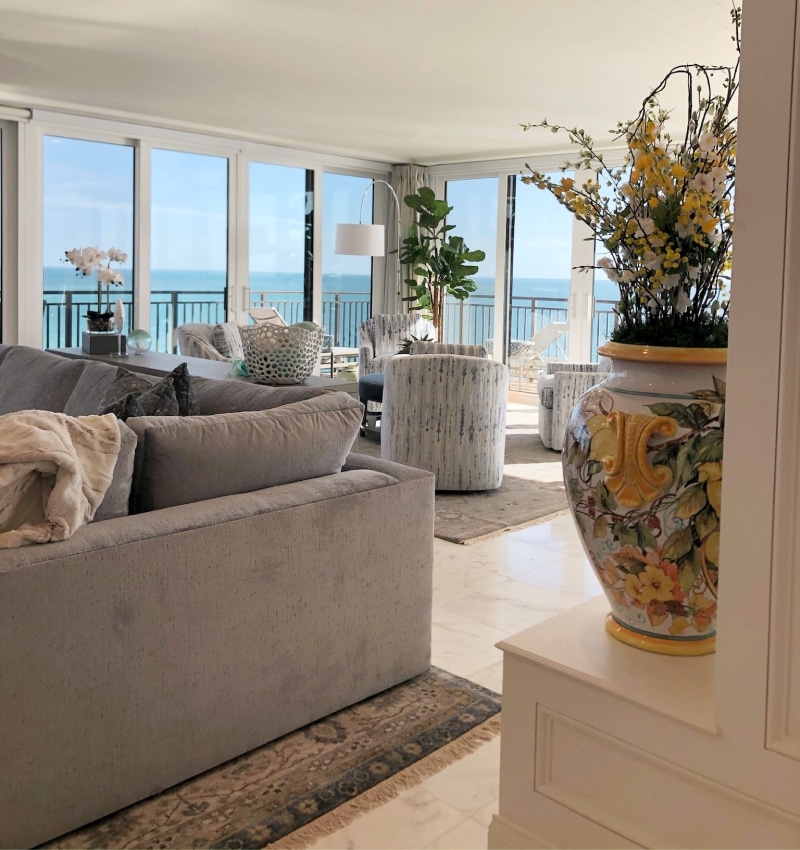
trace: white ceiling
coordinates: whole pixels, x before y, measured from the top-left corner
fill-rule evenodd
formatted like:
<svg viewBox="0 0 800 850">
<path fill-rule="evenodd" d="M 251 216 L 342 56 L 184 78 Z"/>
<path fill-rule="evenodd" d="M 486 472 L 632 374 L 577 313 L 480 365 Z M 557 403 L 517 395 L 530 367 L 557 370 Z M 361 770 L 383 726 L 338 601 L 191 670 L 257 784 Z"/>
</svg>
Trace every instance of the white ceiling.
<svg viewBox="0 0 800 850">
<path fill-rule="evenodd" d="M 546 130 L 522 131 L 519 124 L 544 119 L 582 127 L 601 140 L 618 120 L 633 118 L 646 94 L 675 63 L 733 64 L 729 0 L 269 0 L 0 0 L 0 104 L 81 107 L 152 118 L 171 125 L 219 130 L 282 145 L 393 162 L 435 163 L 523 156 L 564 147 Z M 675 91 L 675 103 L 683 102 L 684 92 Z"/>
</svg>

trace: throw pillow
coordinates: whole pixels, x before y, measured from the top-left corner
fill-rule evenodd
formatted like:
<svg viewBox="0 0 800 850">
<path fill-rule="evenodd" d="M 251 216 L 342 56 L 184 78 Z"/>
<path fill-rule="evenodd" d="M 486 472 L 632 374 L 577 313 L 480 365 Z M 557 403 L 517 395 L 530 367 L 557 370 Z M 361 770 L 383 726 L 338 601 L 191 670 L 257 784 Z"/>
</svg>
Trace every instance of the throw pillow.
<svg viewBox="0 0 800 850">
<path fill-rule="evenodd" d="M 218 352 L 224 357 L 231 360 L 242 360 L 244 356 L 243 352 L 241 336 L 237 324 L 233 322 L 215 324 L 212 337 L 214 345 Z"/>
<path fill-rule="evenodd" d="M 98 521 L 125 516 L 129 515 L 129 501 L 132 482 L 135 452 L 137 437 L 134 431 L 121 421 L 118 423 L 120 434 L 120 451 L 114 468 L 112 480 L 101 503 L 96 510 L 93 521 Z"/>
<path fill-rule="evenodd" d="M 186 363 L 182 363 L 173 370 L 170 374 L 173 380 L 177 400 L 179 408 L 179 415 L 184 416 L 189 416 L 198 415 L 200 411 L 195 392 L 192 384 L 192 380 Z"/>
<path fill-rule="evenodd" d="M 186 416 L 199 414 L 199 408 L 186 363 L 182 363 L 160 381 L 153 383 L 144 377 L 119 367 L 114 380 L 109 387 L 100 406 L 100 413 L 113 413 L 119 418 L 125 420 L 141 415 L 172 416 L 177 415 Z"/>
</svg>

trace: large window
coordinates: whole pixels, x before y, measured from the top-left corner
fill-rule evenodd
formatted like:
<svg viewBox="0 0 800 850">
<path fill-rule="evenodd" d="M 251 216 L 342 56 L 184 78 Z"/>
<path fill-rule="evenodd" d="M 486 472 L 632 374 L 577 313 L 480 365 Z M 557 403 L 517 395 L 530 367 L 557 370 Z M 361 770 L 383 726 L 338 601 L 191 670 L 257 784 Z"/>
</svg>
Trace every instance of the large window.
<svg viewBox="0 0 800 850">
<path fill-rule="evenodd" d="M 314 193 L 307 188 L 308 173 L 305 169 L 254 162 L 250 164 L 249 182 L 250 207 L 249 270 L 250 304 L 256 307 L 272 307 L 278 310 L 288 323 L 304 320 L 304 296 L 306 291 L 307 241 L 311 225 L 307 218 L 312 211 Z"/>
<path fill-rule="evenodd" d="M 79 346 L 87 309 L 104 309 L 119 298 L 125 303 L 128 316 L 132 315 L 133 181 L 133 150 L 132 146 L 45 135 L 43 142 L 43 310 L 43 347 Z M 127 264 L 112 266 L 123 274 L 123 287 L 103 287 L 99 295 L 96 275 L 77 276 L 75 267 L 64 261 L 66 250 L 96 246 L 103 251 L 113 246 L 128 254 Z"/>
<path fill-rule="evenodd" d="M 479 288 L 464 302 L 451 297 L 446 301 L 444 324 L 444 342 L 484 343 L 489 340 L 489 348 L 493 345 L 493 322 L 495 302 L 495 279 L 496 257 L 498 177 L 480 178 L 448 181 L 446 187 L 446 201 L 453 209 L 447 220 L 447 225 L 456 225 L 450 235 L 461 236 L 469 249 L 485 251 L 486 257 L 479 265 L 479 270 L 474 280 Z"/>
<path fill-rule="evenodd" d="M 225 321 L 227 288 L 228 193 L 228 161 L 226 157 L 196 154 L 155 148 L 152 152 L 151 171 L 151 332 L 158 351 L 171 351 L 173 327 L 189 322 L 216 323 Z"/>
<path fill-rule="evenodd" d="M 370 178 L 343 175 L 325 172 L 323 187 L 323 235 L 322 280 L 323 324 L 328 334 L 332 335 L 334 346 L 358 347 L 358 325 L 371 315 L 372 259 L 368 256 L 339 255 L 335 253 L 336 223 L 359 223 L 359 211 L 364 193 L 368 189 L 363 205 L 362 223 L 372 223 L 373 195 Z"/>
<path fill-rule="evenodd" d="M 516 179 L 510 321 L 511 351 L 518 342 L 532 339 L 535 334 L 550 324 L 567 322 L 570 289 L 573 217 L 549 193 Z M 564 336 L 541 352 L 546 357 L 560 357 L 566 360 L 567 342 Z M 571 174 L 559 173 L 546 175 L 554 180 Z"/>
</svg>

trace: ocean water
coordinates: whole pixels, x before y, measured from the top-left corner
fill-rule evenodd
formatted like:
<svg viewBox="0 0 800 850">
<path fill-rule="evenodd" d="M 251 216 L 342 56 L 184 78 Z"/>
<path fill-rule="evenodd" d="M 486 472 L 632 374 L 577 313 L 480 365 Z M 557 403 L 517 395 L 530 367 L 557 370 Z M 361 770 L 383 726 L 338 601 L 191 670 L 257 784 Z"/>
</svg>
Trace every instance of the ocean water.
<svg viewBox="0 0 800 850">
<path fill-rule="evenodd" d="M 201 270 L 153 270 L 151 274 L 152 293 L 177 291 L 188 293 L 223 293 L 225 285 L 225 272 Z M 77 276 L 70 265 L 44 268 L 44 291 L 51 296 L 61 292 L 85 293 L 96 292 L 96 282 L 94 277 Z M 250 288 L 255 291 L 303 296 L 303 273 L 273 273 L 255 272 L 250 274 Z M 541 297 L 567 299 L 569 292 L 569 280 L 550 278 L 516 278 L 513 283 L 513 296 L 518 297 Z M 366 275 L 323 275 L 323 289 L 325 293 L 370 293 L 370 277 Z M 599 277 L 595 285 L 595 296 L 600 299 L 616 299 L 617 293 L 614 283 Z M 490 296 L 494 293 L 494 280 L 489 277 L 475 277 L 478 290 L 475 295 Z M 120 289 L 112 286 L 112 300 L 115 292 L 130 292 L 131 269 L 122 268 L 121 273 L 128 283 Z"/>
<path fill-rule="evenodd" d="M 225 271 L 163 270 L 156 269 L 151 272 L 151 307 L 150 330 L 155 338 L 156 350 L 167 351 L 171 345 L 172 327 L 187 322 L 215 323 L 224 319 Z M 96 277 L 77 276 L 69 264 L 44 268 L 44 298 L 45 302 L 44 345 L 50 347 L 79 344 L 85 310 L 95 308 L 97 295 Z M 323 321 L 332 333 L 334 324 L 338 325 L 337 343 L 343 345 L 356 345 L 357 326 L 367 315 L 367 298 L 349 298 L 370 293 L 370 277 L 366 275 L 323 275 Z M 542 278 L 518 278 L 513 281 L 512 306 L 516 307 L 513 333 L 522 333 L 532 322 L 529 298 L 555 299 L 540 305 L 544 310 L 537 322 L 553 320 L 557 315 L 546 309 L 564 310 L 571 286 L 568 279 Z M 282 302 L 281 310 L 288 322 L 302 320 L 303 273 L 271 273 L 255 272 L 249 277 L 252 294 L 269 293 L 264 302 Z M 493 306 L 494 280 L 488 277 L 475 277 L 478 289 L 472 296 L 475 309 L 468 334 L 481 339 L 490 332 L 490 313 L 479 309 Z M 132 269 L 121 268 L 126 284 L 122 287 L 111 287 L 108 301 L 103 290 L 103 306 L 112 305 L 119 296 L 130 310 Z M 595 295 L 599 299 L 616 300 L 617 290 L 611 281 L 597 280 Z M 332 295 L 344 295 L 342 309 L 334 308 Z M 171 301 L 176 292 L 176 305 Z"/>
</svg>

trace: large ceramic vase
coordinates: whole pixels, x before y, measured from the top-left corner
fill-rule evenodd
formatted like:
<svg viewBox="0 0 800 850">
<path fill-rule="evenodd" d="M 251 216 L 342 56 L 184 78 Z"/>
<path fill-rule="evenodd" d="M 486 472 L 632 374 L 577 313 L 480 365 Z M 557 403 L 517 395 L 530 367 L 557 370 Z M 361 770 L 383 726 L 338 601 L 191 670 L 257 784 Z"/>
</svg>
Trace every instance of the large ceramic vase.
<svg viewBox="0 0 800 850">
<path fill-rule="evenodd" d="M 585 549 L 611 606 L 605 627 L 616 638 L 641 649 L 673 655 L 701 655 L 715 651 L 715 636 L 727 349 L 661 348 L 609 343 L 597 350 L 613 362 L 609 377 L 580 397 L 565 433 L 563 471 L 569 503 Z"/>
</svg>

